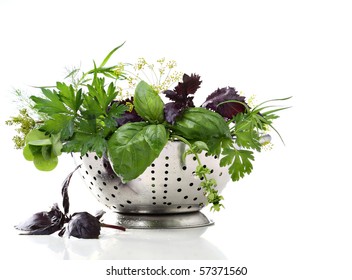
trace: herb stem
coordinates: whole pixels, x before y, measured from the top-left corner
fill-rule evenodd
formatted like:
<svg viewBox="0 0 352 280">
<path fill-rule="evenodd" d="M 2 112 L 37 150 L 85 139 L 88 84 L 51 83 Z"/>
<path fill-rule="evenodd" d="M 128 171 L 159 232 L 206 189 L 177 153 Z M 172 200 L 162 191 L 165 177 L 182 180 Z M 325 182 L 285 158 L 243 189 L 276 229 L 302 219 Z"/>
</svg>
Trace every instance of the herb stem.
<svg viewBox="0 0 352 280">
<path fill-rule="evenodd" d="M 126 231 L 126 228 L 121 226 L 113 225 L 102 223 L 100 223 L 101 227 L 103 227 L 115 229 L 123 231 Z"/>
<path fill-rule="evenodd" d="M 177 135 L 172 135 L 172 137 L 177 139 L 181 141 L 187 145 L 196 158 L 198 164 L 201 165 L 202 165 L 202 164 L 197 153 L 192 149 L 192 145 L 191 144 L 188 140 L 181 136 Z"/>
<path fill-rule="evenodd" d="M 187 145 L 188 145 L 188 146 L 192 153 L 195 157 L 199 166 L 203 166 L 202 162 L 201 162 L 199 157 L 197 153 L 192 149 L 192 145 L 191 144 L 188 140 L 181 136 L 177 135 L 173 135 L 173 137 L 183 142 Z M 207 174 L 203 174 L 204 180 L 207 181 L 208 181 L 208 179 L 206 175 Z"/>
</svg>

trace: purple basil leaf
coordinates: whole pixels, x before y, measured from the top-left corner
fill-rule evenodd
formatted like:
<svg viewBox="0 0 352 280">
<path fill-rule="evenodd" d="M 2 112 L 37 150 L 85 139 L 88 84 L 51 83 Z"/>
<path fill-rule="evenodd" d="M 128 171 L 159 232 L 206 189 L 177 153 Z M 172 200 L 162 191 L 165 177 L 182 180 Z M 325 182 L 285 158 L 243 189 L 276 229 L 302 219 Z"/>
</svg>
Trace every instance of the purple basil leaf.
<svg viewBox="0 0 352 280">
<path fill-rule="evenodd" d="M 184 108 L 181 103 L 171 102 L 164 105 L 164 113 L 166 121 L 171 124 L 175 124 L 174 123 L 177 117 L 181 114 L 184 109 Z"/>
<path fill-rule="evenodd" d="M 199 88 L 201 83 L 200 78 L 200 76 L 195 74 L 191 74 L 191 77 L 184 73 L 183 78 L 183 82 L 179 82 L 178 84 L 173 91 L 171 90 L 167 90 L 163 92 L 169 99 L 176 102 L 185 104 L 189 98 L 188 94 L 189 95 L 194 94 L 198 88 Z M 194 106 L 193 103 L 192 99 L 190 99 L 192 102 L 192 106 Z"/>
<path fill-rule="evenodd" d="M 117 118 L 116 121 L 119 127 L 127 123 L 132 122 L 139 122 L 144 120 L 137 114 L 135 110 L 131 111 L 133 112 L 127 112 L 129 111 L 124 112 L 121 117 Z"/>
<path fill-rule="evenodd" d="M 200 76 L 195 74 L 191 74 L 191 76 L 184 74 L 183 77 L 183 82 L 179 82 L 174 91 L 178 94 L 181 95 L 185 96 L 189 94 L 194 94 L 200 86 L 200 85 L 202 81 L 200 81 Z"/>
<path fill-rule="evenodd" d="M 33 215 L 28 219 L 26 221 L 19 224 L 14 227 L 17 229 L 23 231 L 27 231 L 29 235 L 49 235 L 61 229 L 65 222 L 65 216 L 60 210 L 57 204 L 54 204 L 50 211 L 48 213 L 47 211 L 39 212 Z"/>
<path fill-rule="evenodd" d="M 193 96 L 188 95 L 194 94 L 199 87 L 201 83 L 200 76 L 195 74 L 191 74 L 191 77 L 184 73 L 183 78 L 183 82 L 179 82 L 177 86 L 175 87 L 174 91 L 170 90 L 167 90 L 163 92 L 169 99 L 174 102 L 167 103 L 164 108 L 164 113 L 166 121 L 171 124 L 174 124 L 176 118 L 182 114 L 183 110 L 190 107 L 194 107 Z"/>
<path fill-rule="evenodd" d="M 119 118 L 116 118 L 117 125 L 120 126 L 121 126 L 127 123 L 134 122 L 139 122 L 144 120 L 137 114 L 137 113 L 134 108 L 134 107 L 131 108 L 133 109 L 125 111 Z M 132 98 L 119 101 L 120 104 L 127 105 L 127 106 L 131 105 L 133 106 L 133 97 Z M 118 101 L 113 101 L 116 102 Z"/>
<path fill-rule="evenodd" d="M 201 106 L 214 111 L 218 113 L 224 117 L 224 118 L 231 119 L 236 115 L 245 111 L 246 110 L 246 106 L 240 103 L 246 104 L 245 97 L 238 95 L 236 89 L 231 87 L 224 88 L 218 89 L 208 96 L 205 102 Z M 227 101 L 236 101 L 234 102 L 229 102 L 222 104 L 221 103 Z"/>
<path fill-rule="evenodd" d="M 95 218 L 99 220 L 102 218 L 102 217 L 106 212 L 102 210 L 98 211 L 95 215 Z M 66 227 L 63 227 L 58 234 L 61 238 L 65 233 L 66 231 Z"/>
<path fill-rule="evenodd" d="M 69 211 L 69 204 L 68 187 L 69 186 L 73 173 L 81 166 L 79 165 L 66 177 L 62 185 L 62 191 L 63 202 L 64 214 L 67 215 Z"/>
<path fill-rule="evenodd" d="M 183 95 L 177 93 L 177 92 L 171 90 L 167 90 L 163 92 L 167 98 L 168 97 L 170 100 L 177 101 L 182 101 L 184 99 Z"/>
<path fill-rule="evenodd" d="M 79 238 L 89 239 L 98 238 L 100 234 L 100 232 L 101 226 L 98 218 L 86 212 L 77 212 L 79 213 L 74 213 L 71 217 L 70 221 L 68 222 L 67 229 L 68 236 L 73 236 Z"/>
</svg>

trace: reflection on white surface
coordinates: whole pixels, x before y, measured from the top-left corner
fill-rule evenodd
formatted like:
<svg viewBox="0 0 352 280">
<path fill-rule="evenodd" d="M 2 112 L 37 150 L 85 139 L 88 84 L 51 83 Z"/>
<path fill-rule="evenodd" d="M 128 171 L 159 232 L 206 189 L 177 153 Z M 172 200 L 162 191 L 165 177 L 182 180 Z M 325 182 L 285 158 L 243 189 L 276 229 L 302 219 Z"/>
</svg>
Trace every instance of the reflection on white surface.
<svg viewBox="0 0 352 280">
<path fill-rule="evenodd" d="M 226 259 L 223 253 L 213 244 L 201 236 L 205 232 L 207 228 L 203 228 L 168 230 L 128 230 L 125 232 L 113 232 L 103 229 L 100 239 L 86 240 L 66 237 L 61 238 L 56 235 L 44 236 L 28 236 L 18 235 L 16 239 L 17 246 L 11 253 L 15 259 L 24 258 L 33 258 L 41 260 L 54 259 L 70 259 L 74 260 L 81 259 L 94 260 L 98 259 L 107 260 L 112 260 L 116 259 L 125 260 L 159 260 L 163 259 L 168 260 L 207 260 L 216 259 L 221 260 Z"/>
</svg>

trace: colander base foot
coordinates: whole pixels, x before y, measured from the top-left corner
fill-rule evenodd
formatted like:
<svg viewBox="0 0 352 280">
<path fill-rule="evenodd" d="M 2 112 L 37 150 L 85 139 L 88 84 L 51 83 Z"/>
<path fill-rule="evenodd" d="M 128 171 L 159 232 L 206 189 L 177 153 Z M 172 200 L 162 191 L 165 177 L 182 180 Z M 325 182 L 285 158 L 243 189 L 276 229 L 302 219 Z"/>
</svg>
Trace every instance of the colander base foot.
<svg viewBox="0 0 352 280">
<path fill-rule="evenodd" d="M 205 227 L 213 225 L 214 223 L 213 221 L 208 219 L 204 214 L 199 211 L 195 212 L 175 214 L 136 214 L 116 213 L 117 217 L 117 223 L 122 226 L 132 229 L 181 229 L 192 228 Z"/>
</svg>

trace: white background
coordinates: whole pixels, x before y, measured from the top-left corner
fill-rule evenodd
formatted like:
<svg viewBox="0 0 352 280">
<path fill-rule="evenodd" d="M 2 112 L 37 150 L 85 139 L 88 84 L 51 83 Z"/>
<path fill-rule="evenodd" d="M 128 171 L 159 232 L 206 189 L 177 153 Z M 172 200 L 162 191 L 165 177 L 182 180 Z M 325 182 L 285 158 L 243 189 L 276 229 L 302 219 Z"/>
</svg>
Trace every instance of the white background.
<svg viewBox="0 0 352 280">
<path fill-rule="evenodd" d="M 201 100 L 218 87 L 234 86 L 249 96 L 255 93 L 258 101 L 279 97 L 294 96 L 287 104 L 293 106 L 290 110 L 283 112 L 276 125 L 285 140 L 285 147 L 275 138 L 275 150 L 258 155 L 252 175 L 235 184 L 231 183 L 224 192 L 226 210 L 210 215 L 217 224 L 197 240 L 205 243 L 210 255 L 205 252 L 200 259 L 211 258 L 211 248 L 229 261 L 222 263 L 233 266 L 246 265 L 251 273 L 242 279 L 352 279 L 352 225 L 350 106 L 352 64 L 351 11 L 348 1 L 224 1 L 161 1 L 151 0 L 108 1 L 40 1 L 0 0 L 0 81 L 1 189 L 1 253 L 7 269 L 22 276 L 35 274 L 39 261 L 41 268 L 64 265 L 52 263 L 52 259 L 75 258 L 75 251 L 68 257 L 54 251 L 56 239 L 29 239 L 18 235 L 12 228 L 17 222 L 37 211 L 47 210 L 54 202 L 60 202 L 60 184 L 74 166 L 69 158 L 63 158 L 56 170 L 50 173 L 39 172 L 14 149 L 11 140 L 14 131 L 3 123 L 16 109 L 12 94 L 14 88 L 32 91 L 31 85 L 51 85 L 66 75 L 65 67 L 80 66 L 91 69 L 93 59 L 100 62 L 111 49 L 125 41 L 125 45 L 114 57 L 115 61 L 133 62 L 140 56 L 152 59 L 164 57 L 177 60 L 180 70 L 201 75 L 203 82 L 199 94 Z M 74 177 L 71 191 L 72 211 L 95 211 L 100 207 L 78 179 Z M 77 274 L 96 269 L 94 277 L 104 276 L 103 269 L 112 264 L 116 254 L 106 253 L 105 258 L 111 262 L 79 263 L 80 271 L 72 270 Z M 129 247 L 123 245 L 124 235 L 108 233 L 98 245 L 104 250 L 109 251 L 104 245 L 111 237 L 117 246 L 127 251 Z M 93 243 L 78 243 L 75 250 L 87 249 L 87 258 L 96 259 L 96 255 L 89 256 L 89 248 Z M 51 277 L 62 275 L 59 268 Z M 180 262 L 178 266 L 187 266 L 189 262 Z M 64 264 L 68 268 L 74 268 L 74 264 Z M 141 267 L 143 262 L 130 264 Z M 192 258 L 179 254 L 178 258 Z M 155 235 L 153 242 L 159 243 Z"/>
</svg>

